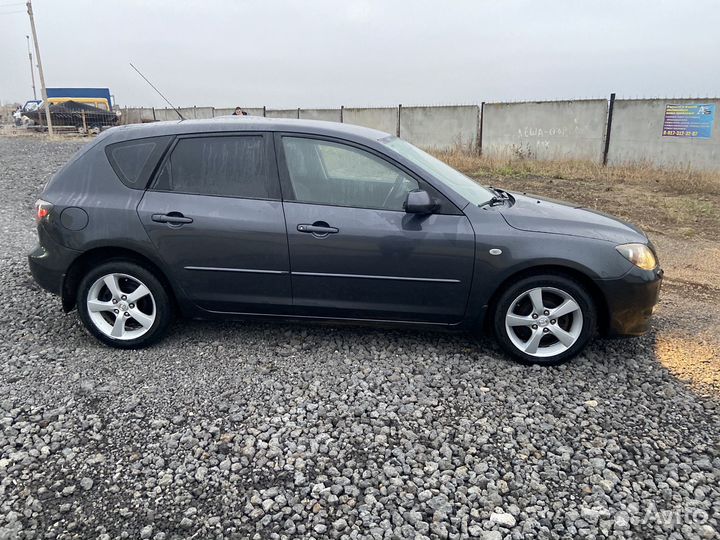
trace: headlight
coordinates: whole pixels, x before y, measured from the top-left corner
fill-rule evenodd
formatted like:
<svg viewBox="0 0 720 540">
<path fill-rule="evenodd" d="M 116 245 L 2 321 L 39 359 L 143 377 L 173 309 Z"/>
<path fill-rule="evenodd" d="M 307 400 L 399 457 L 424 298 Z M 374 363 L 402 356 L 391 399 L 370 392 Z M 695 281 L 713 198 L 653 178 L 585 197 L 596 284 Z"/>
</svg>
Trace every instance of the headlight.
<svg viewBox="0 0 720 540">
<path fill-rule="evenodd" d="M 657 265 L 657 260 L 653 252 L 647 245 L 638 243 L 633 243 L 616 246 L 617 251 L 636 266 L 644 270 L 653 270 Z"/>
</svg>

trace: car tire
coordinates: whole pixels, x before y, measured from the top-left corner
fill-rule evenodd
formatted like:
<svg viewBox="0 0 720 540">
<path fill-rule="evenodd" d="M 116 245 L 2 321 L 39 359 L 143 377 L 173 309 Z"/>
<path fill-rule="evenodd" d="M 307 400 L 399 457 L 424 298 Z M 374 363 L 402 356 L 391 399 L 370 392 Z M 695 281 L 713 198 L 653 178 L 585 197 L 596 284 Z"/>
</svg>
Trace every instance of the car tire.
<svg viewBox="0 0 720 540">
<path fill-rule="evenodd" d="M 166 333 L 173 318 L 173 306 L 167 291 L 159 279 L 148 269 L 134 262 L 123 260 L 113 260 L 91 269 L 80 282 L 77 295 L 77 303 L 80 319 L 89 332 L 102 342 L 112 347 L 124 349 L 133 349 L 146 347 L 160 340 Z"/>
<path fill-rule="evenodd" d="M 551 274 L 544 274 L 523 278 L 507 287 L 497 300 L 493 314 L 493 326 L 496 339 L 504 351 L 513 358 L 523 363 L 543 365 L 558 365 L 570 360 L 582 351 L 595 334 L 597 322 L 596 308 L 591 295 L 582 284 L 568 276 Z"/>
</svg>

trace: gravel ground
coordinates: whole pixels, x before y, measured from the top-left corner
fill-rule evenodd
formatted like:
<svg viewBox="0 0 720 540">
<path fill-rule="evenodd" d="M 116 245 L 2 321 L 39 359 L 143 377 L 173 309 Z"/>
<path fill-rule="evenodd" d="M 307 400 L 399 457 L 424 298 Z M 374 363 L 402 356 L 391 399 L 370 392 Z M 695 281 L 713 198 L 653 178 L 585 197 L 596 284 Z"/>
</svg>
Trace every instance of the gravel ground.
<svg viewBox="0 0 720 540">
<path fill-rule="evenodd" d="M 457 335 L 316 326 L 177 322 L 169 338 L 147 351 L 121 352 L 101 347 L 81 328 L 75 313 L 62 314 L 59 301 L 33 284 L 24 257 L 34 240 L 31 206 L 48 177 L 80 144 L 19 137 L 0 139 L 0 225 L 3 235 L 0 251 L 0 538 L 386 538 L 717 538 L 720 525 L 720 411 L 718 393 L 703 393 L 665 367 L 658 349 L 660 329 L 634 340 L 599 340 L 571 364 L 557 368 L 527 368 L 506 360 L 490 342 Z M 673 310 L 662 305 L 659 327 L 673 328 Z"/>
</svg>

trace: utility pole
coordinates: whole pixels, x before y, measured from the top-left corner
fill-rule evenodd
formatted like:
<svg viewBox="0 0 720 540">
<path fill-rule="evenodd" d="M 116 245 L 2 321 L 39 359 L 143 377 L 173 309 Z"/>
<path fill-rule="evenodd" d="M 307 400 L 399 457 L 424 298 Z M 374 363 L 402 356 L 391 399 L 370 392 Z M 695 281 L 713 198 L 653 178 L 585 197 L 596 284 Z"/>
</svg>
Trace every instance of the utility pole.
<svg viewBox="0 0 720 540">
<path fill-rule="evenodd" d="M 48 133 L 51 137 L 53 134 L 53 130 L 49 106 L 47 93 L 39 48 L 31 0 L 27 0 L 27 9 L 30 21 L 38 68 L 41 87 L 41 91 L 48 129 Z"/>
<path fill-rule="evenodd" d="M 26 35 L 28 52 L 30 64 L 31 71 L 31 75 L 33 94 L 33 99 L 37 101 L 36 89 L 34 75 L 34 69 L 31 50 L 30 47 L 30 40 L 29 35 Z"/>
</svg>

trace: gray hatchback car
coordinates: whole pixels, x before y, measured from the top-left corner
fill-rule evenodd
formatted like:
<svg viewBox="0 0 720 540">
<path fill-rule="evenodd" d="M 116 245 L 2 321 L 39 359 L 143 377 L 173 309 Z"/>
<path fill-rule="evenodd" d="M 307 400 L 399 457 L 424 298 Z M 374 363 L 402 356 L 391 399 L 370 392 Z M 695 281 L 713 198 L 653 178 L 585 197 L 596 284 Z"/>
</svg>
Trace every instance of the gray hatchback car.
<svg viewBox="0 0 720 540">
<path fill-rule="evenodd" d="M 507 354 L 524 362 L 558 364 L 578 354 L 595 334 L 638 335 L 646 332 L 663 278 L 651 242 L 638 228 L 603 214 L 532 196 L 484 187 L 402 139 L 370 129 L 338 123 L 234 117 L 202 121 L 182 121 L 113 128 L 79 151 L 49 182 L 36 205 L 39 242 L 28 258 L 33 277 L 42 287 L 61 296 L 64 310 L 76 309 L 90 333 L 111 347 L 132 348 L 147 346 L 164 335 L 175 313 L 194 318 L 269 318 L 346 321 L 491 331 Z"/>
</svg>

